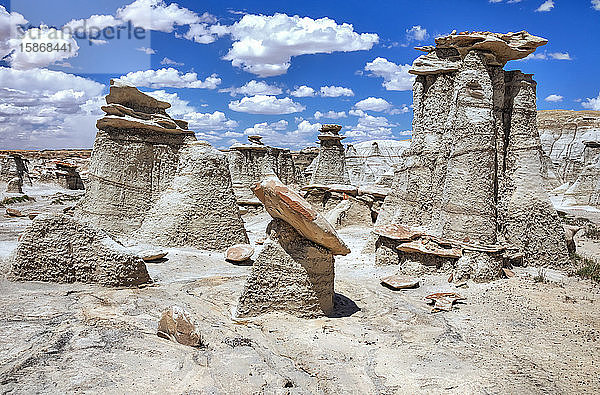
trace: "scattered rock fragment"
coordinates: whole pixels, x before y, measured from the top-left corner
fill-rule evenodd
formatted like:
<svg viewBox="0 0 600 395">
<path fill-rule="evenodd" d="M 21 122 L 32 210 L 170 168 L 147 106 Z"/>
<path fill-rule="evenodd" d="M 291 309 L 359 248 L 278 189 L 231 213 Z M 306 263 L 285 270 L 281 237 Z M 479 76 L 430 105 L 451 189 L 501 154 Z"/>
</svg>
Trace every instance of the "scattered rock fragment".
<svg viewBox="0 0 600 395">
<path fill-rule="evenodd" d="M 178 306 L 172 306 L 163 312 L 158 325 L 157 335 L 162 338 L 177 342 L 184 345 L 194 347 L 204 347 L 203 339 L 196 322 L 189 312 Z"/>
<path fill-rule="evenodd" d="M 432 313 L 443 311 L 451 311 L 455 302 L 465 300 L 465 298 L 454 292 L 450 292 L 448 293 L 436 293 L 428 295 L 425 298 L 427 303 L 433 305 Z"/>
<path fill-rule="evenodd" d="M 145 262 L 150 262 L 157 261 L 162 259 L 168 255 L 168 251 L 156 250 L 144 250 L 136 254 Z"/>
<path fill-rule="evenodd" d="M 20 210 L 11 208 L 6 208 L 6 214 L 11 217 L 25 217 L 25 213 L 24 215 Z"/>
<path fill-rule="evenodd" d="M 251 245 L 247 244 L 237 244 L 230 247 L 226 250 L 225 256 L 227 261 L 234 262 L 243 262 L 247 261 L 251 258 L 254 253 L 254 249 Z"/>
<path fill-rule="evenodd" d="M 419 287 L 420 282 L 419 279 L 414 278 L 406 276 L 396 275 L 385 277 L 381 279 L 381 283 L 386 286 L 396 290 L 416 288 Z"/>
</svg>

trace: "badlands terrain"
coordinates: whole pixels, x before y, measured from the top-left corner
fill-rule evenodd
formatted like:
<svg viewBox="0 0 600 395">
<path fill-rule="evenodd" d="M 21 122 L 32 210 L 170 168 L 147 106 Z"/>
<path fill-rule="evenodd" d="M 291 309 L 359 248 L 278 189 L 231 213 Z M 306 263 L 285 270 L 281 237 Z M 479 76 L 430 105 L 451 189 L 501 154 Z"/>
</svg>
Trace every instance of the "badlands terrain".
<svg viewBox="0 0 600 395">
<path fill-rule="evenodd" d="M 416 75 L 412 141 L 373 141 L 346 145 L 341 125 L 322 125 L 318 145 L 296 152 L 263 144 L 259 135 L 220 151 L 197 139 L 186 122 L 168 116 L 170 104 L 150 97 L 134 87 L 112 81 L 92 151 L 0 151 L 0 182 L 3 216 L 0 222 L 0 362 L 1 393 L 132 393 L 271 394 L 514 393 L 600 393 L 600 299 L 599 295 L 600 227 L 600 116 L 599 112 L 536 111 L 536 83 L 529 74 L 504 69 L 506 62 L 530 55 L 547 40 L 526 33 L 454 32 L 422 50 L 410 71 Z"/>
</svg>

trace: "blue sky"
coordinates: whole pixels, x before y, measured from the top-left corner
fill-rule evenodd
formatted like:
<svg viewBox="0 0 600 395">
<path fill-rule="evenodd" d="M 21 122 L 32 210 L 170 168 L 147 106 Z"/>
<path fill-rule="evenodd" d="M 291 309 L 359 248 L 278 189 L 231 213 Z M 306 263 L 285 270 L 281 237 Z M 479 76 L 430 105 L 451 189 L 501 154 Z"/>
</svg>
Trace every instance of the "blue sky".
<svg viewBox="0 0 600 395">
<path fill-rule="evenodd" d="M 600 34 L 600 0 L 517 0 L 334 1 L 230 1 L 106 0 L 99 2 L 71 1 L 0 0 L 0 144 L 0 148 L 90 148 L 95 135 L 94 121 L 103 114 L 98 110 L 111 78 L 119 78 L 172 103 L 172 116 L 190 121 L 190 128 L 221 149 L 237 141 L 245 141 L 248 134 L 264 134 L 266 143 L 297 149 L 314 143 L 320 123 L 340 123 L 349 141 L 409 138 L 412 119 L 411 76 L 407 74 L 408 67 L 420 53 L 413 46 L 433 44 L 435 37 L 453 31 L 479 30 L 501 32 L 526 30 L 550 41 L 527 60 L 509 62 L 505 69 L 518 69 L 534 74 L 538 84 L 538 109 L 600 109 L 600 80 L 596 72 L 600 59 L 596 41 Z M 19 54 L 19 39 L 10 29 L 25 20 L 34 29 L 47 24 L 41 31 L 89 22 L 86 26 L 113 27 L 125 25 L 144 27 L 144 39 L 113 39 L 98 36 L 92 44 L 88 39 L 66 38 L 63 43 L 72 43 L 71 52 L 47 54 Z"/>
</svg>

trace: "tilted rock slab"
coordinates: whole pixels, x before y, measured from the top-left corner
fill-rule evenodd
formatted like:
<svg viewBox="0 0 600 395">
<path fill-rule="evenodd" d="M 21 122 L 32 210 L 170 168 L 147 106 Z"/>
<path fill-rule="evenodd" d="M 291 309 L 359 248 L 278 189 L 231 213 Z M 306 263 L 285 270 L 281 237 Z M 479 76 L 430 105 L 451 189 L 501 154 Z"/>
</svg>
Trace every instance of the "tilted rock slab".
<svg viewBox="0 0 600 395">
<path fill-rule="evenodd" d="M 419 66 L 418 58 L 411 72 L 418 75 L 413 88 L 414 106 L 413 137 L 410 148 L 403 153 L 403 159 L 396 169 L 392 189 L 380 211 L 376 225 L 397 224 L 420 227 L 428 235 L 489 245 L 504 243 L 515 245 L 524 252 L 526 261 L 538 265 L 560 265 L 567 262 L 566 242 L 558 217 L 544 188 L 542 153 L 536 126 L 536 84 L 530 76 L 517 71 L 504 71 L 501 66 L 508 60 L 524 57 L 547 41 L 524 33 L 506 35 L 474 33 L 437 38 L 438 46 L 425 48 L 430 53 L 435 52 L 440 61 L 458 65 L 456 70 L 430 69 L 426 72 Z"/>
<path fill-rule="evenodd" d="M 264 205 L 268 213 L 274 218 L 282 219 L 294 227 L 294 229 L 304 237 L 328 249 L 335 255 L 346 255 L 350 253 L 349 249 L 345 244 L 338 236 L 334 228 L 322 215 L 312 208 L 310 204 L 301 196 L 282 183 L 275 177 L 270 177 L 255 186 L 254 192 L 259 199 Z"/>
<path fill-rule="evenodd" d="M 205 141 L 187 143 L 179 152 L 179 165 L 169 187 L 162 192 L 154 205 L 148 212 L 140 228 L 135 234 L 136 238 L 157 245 L 173 247 L 192 247 L 211 250 L 224 250 L 235 244 L 248 243 L 248 238 L 238 210 L 233 190 L 226 156 Z"/>
<path fill-rule="evenodd" d="M 236 313 L 237 317 L 255 316 L 271 312 L 286 312 L 304 318 L 314 318 L 332 313 L 333 309 L 334 285 L 334 257 L 331 251 L 305 238 L 283 220 L 275 219 L 269 224 L 267 231 L 269 237 L 254 263 L 252 270 L 239 301 Z"/>
<path fill-rule="evenodd" d="M 240 299 L 236 313 L 238 317 L 253 316 L 275 311 L 286 312 L 300 317 L 311 318 L 333 313 L 334 281 L 334 255 L 345 255 L 351 252 L 338 236 L 334 228 L 299 195 L 280 182 L 275 176 L 263 181 L 255 187 L 254 192 L 263 203 L 267 211 L 273 218 L 267 229 L 268 238 L 257 258 Z"/>
<path fill-rule="evenodd" d="M 189 142 L 196 140 L 194 132 L 187 130 L 187 122 L 172 119 L 164 112 L 171 104 L 155 99 L 139 91 L 134 87 L 119 85 L 111 81 L 110 93 L 106 98 L 107 105 L 102 108 L 108 114 L 96 122 L 98 130 L 91 157 L 85 197 L 78 205 L 74 214 L 114 234 L 127 234 L 139 228 L 145 215 L 161 194 L 170 184 L 175 175 L 179 162 L 179 150 Z"/>
<path fill-rule="evenodd" d="M 10 278 L 14 280 L 58 282 L 70 283 L 74 282 L 93 283 L 108 286 L 133 286 L 151 282 L 143 260 L 112 239 L 103 231 L 87 223 L 62 214 L 37 216 L 22 235 L 12 259 Z"/>
</svg>

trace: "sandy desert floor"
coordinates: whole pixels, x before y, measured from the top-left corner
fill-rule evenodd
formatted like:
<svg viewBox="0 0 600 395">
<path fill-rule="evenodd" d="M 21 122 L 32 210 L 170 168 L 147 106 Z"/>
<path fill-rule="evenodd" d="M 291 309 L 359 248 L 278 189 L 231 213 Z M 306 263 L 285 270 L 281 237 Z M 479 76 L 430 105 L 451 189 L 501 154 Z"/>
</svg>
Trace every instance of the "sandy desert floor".
<svg viewBox="0 0 600 395">
<path fill-rule="evenodd" d="M 448 393 L 465 394 L 516 393 L 520 394 L 600 393 L 600 288 L 595 284 L 548 269 L 545 282 L 534 282 L 538 268 L 515 268 L 516 277 L 484 284 L 468 283 L 467 289 L 447 283 L 448 274 L 422 275 L 420 288 L 395 292 L 380 285 L 380 278 L 397 272 L 397 267 L 375 267 L 373 254 L 360 254 L 369 237 L 369 228 L 349 227 L 339 231 L 353 253 L 336 259 L 336 307 L 333 317 L 305 321 L 282 313 L 241 321 L 232 320 L 232 313 L 251 267 L 228 264 L 221 253 L 184 249 L 170 249 L 166 261 L 147 264 L 154 284 L 141 288 L 121 289 L 82 284 L 56 284 L 32 282 L 10 282 L 0 277 L 0 393 L 102 393 L 295 394 L 304 393 L 343 394 Z M 174 304 L 186 308 L 199 322 L 206 348 L 191 348 L 158 337 L 155 330 L 162 311 Z M 0 258 L 4 275 L 7 270 L 7 256 L 16 245 L 18 234 L 30 223 L 30 219 L 0 217 Z M 452 311 L 432 314 L 422 298 L 431 292 L 457 291 L 467 299 Z M 24 211 L 60 211 L 72 201 L 51 205 L 55 191 L 27 191 L 37 202 L 13 205 Z M 252 241 L 262 236 L 270 218 L 265 214 L 244 218 Z M 578 242 L 586 255 L 597 256 L 598 242 L 579 238 Z"/>
</svg>

